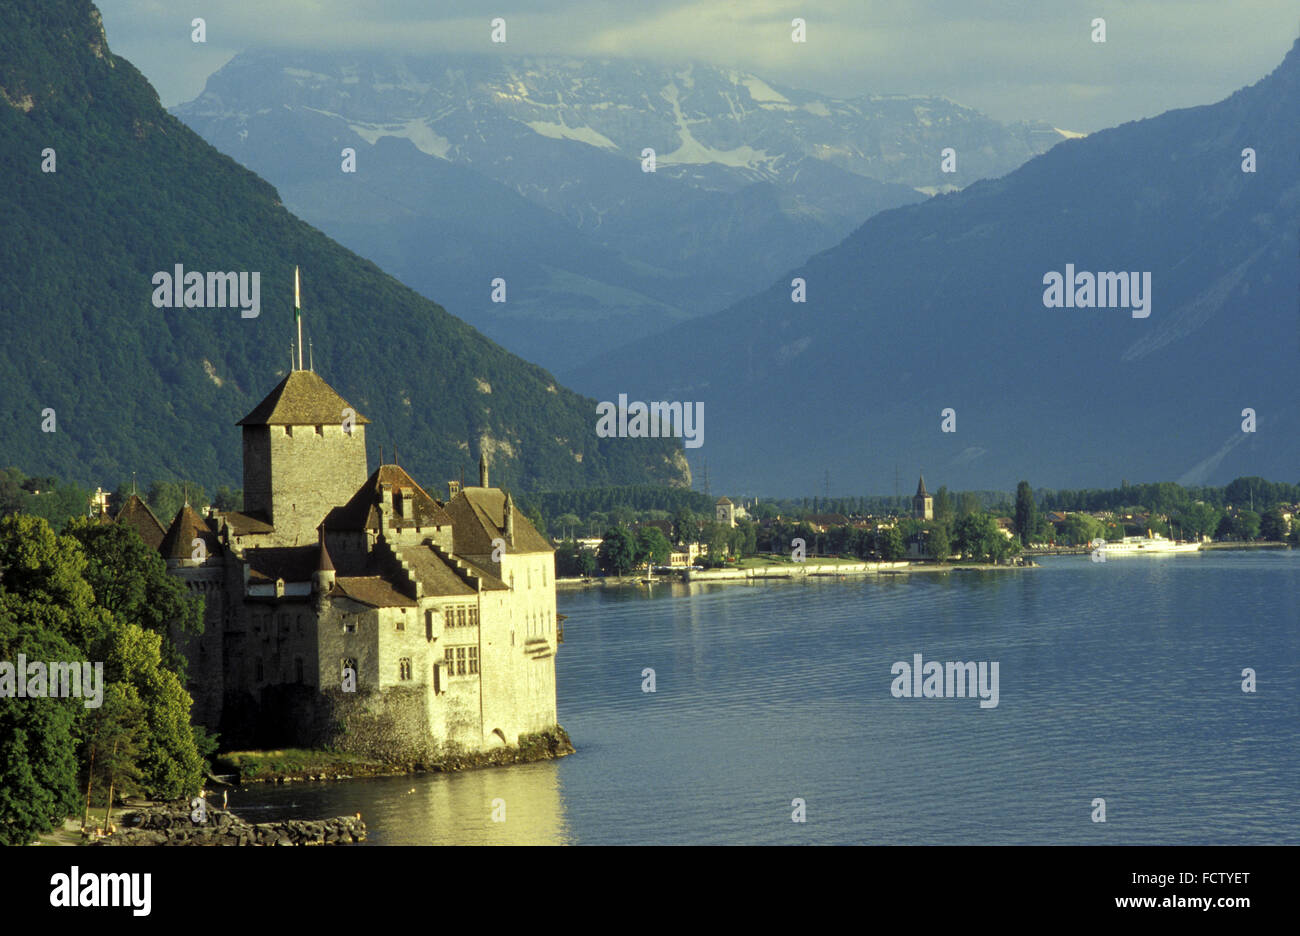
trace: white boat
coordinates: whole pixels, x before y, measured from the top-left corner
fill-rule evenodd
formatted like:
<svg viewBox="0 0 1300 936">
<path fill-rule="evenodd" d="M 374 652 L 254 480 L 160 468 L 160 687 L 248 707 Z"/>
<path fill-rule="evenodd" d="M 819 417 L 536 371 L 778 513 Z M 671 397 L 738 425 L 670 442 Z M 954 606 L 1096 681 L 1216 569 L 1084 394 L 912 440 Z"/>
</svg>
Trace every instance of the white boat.
<svg viewBox="0 0 1300 936">
<path fill-rule="evenodd" d="M 1135 537 L 1126 536 L 1121 541 L 1115 542 L 1100 541 L 1094 552 L 1105 559 L 1135 555 L 1147 555 L 1197 552 L 1200 548 L 1200 544 L 1193 542 L 1180 542 L 1168 539 L 1158 534 L 1151 535 L 1149 531 L 1147 536 Z"/>
</svg>

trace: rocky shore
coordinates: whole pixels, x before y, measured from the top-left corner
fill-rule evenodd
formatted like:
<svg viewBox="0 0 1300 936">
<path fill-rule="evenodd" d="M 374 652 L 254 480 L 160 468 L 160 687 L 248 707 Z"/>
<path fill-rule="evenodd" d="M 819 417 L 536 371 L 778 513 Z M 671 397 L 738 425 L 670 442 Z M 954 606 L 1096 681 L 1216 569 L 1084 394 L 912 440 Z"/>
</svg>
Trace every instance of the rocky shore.
<svg viewBox="0 0 1300 936">
<path fill-rule="evenodd" d="M 203 822 L 194 822 L 194 812 L 185 802 L 136 808 L 121 815 L 121 825 L 113 833 L 87 844 L 107 846 L 187 845 L 194 846 L 244 845 L 249 846 L 340 845 L 365 841 L 367 828 L 359 815 L 321 820 L 297 820 L 250 824 L 228 811 L 207 808 Z"/>
</svg>

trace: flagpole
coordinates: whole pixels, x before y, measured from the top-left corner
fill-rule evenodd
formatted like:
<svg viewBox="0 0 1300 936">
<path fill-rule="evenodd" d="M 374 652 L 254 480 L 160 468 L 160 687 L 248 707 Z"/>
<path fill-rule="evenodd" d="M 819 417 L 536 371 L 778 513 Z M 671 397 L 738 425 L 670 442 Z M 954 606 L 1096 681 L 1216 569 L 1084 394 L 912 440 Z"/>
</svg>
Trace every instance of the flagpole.
<svg viewBox="0 0 1300 936">
<path fill-rule="evenodd" d="M 296 265 L 295 270 L 295 316 L 297 325 L 298 341 L 298 369 L 303 370 L 301 350 L 302 342 L 301 315 L 300 304 L 300 292 L 299 269 Z"/>
</svg>

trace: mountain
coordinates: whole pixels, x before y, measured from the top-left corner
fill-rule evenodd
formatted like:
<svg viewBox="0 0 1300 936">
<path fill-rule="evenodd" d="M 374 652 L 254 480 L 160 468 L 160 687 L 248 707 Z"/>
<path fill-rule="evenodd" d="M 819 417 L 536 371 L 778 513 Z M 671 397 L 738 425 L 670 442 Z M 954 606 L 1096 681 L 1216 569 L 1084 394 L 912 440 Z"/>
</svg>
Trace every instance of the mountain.
<svg viewBox="0 0 1300 936">
<path fill-rule="evenodd" d="M 1177 110 L 1062 143 L 1002 178 L 876 215 L 840 244 L 779 277 L 771 287 L 719 313 L 613 352 L 574 376 L 575 385 L 601 399 L 704 401 L 708 419 L 703 448 L 714 489 L 767 493 L 821 488 L 826 470 L 841 491 L 892 491 L 897 465 L 911 478 L 921 465 L 932 487 L 1008 489 L 1023 477 L 1042 485 L 1073 487 L 1117 486 L 1122 479 L 1220 483 L 1239 474 L 1293 479 L 1300 464 L 1300 415 L 1297 411 L 1297 230 L 1300 190 L 1294 155 L 1300 150 L 1299 44 L 1270 76 L 1216 104 Z M 1139 319 L 1127 308 L 1047 308 L 1047 273 L 1064 274 L 1069 263 L 1079 272 L 1135 271 L 1151 275 L 1150 315 Z M 807 303 L 792 303 L 790 281 L 796 275 L 807 280 Z M 943 432 L 941 412 L 955 409 L 955 432 Z M 1256 153 L 1256 172 L 1243 172 L 1247 147 Z M 1255 410 L 1256 432 L 1243 431 L 1247 408 Z"/>
<path fill-rule="evenodd" d="M 809 256 L 836 244 L 874 213 L 1010 170 L 1064 138 L 1047 124 L 1006 126 L 942 98 L 866 96 L 847 101 L 774 85 L 752 74 L 698 64 L 676 67 L 638 61 L 454 55 L 420 56 L 311 52 L 271 48 L 242 52 L 209 79 L 203 94 L 172 112 L 214 145 L 276 184 L 291 209 L 427 296 L 436 296 L 494 340 L 561 373 L 602 351 L 730 304 Z M 940 172 L 940 151 L 951 145 L 958 153 L 956 173 Z M 507 282 L 507 302 L 493 303 L 489 283 L 499 275 Z M 356 173 L 342 172 L 343 148 L 356 150 Z M 642 152 L 655 149 L 656 171 L 642 172 Z"/>
<path fill-rule="evenodd" d="M 110 487 L 138 470 L 142 479 L 175 475 L 215 485 L 240 479 L 241 447 L 236 424 L 284 377 L 293 329 L 292 295 L 295 264 L 302 266 L 304 321 L 315 369 L 358 411 L 371 420 L 370 445 L 400 451 L 404 468 L 431 485 L 454 476 L 488 452 L 494 477 L 524 488 L 566 488 L 591 484 L 690 483 L 679 443 L 596 438 L 594 403 L 560 386 L 547 371 L 518 358 L 288 212 L 272 186 L 217 151 L 161 108 L 156 94 L 133 65 L 108 51 L 99 12 L 86 0 L 27 0 L 0 5 L 0 213 L 6 225 L 0 244 L 0 384 L 5 388 L 4 417 L 0 422 L 0 463 Z M 155 277 L 179 264 L 187 271 L 258 274 L 261 303 L 254 318 L 238 308 L 158 308 Z"/>
</svg>

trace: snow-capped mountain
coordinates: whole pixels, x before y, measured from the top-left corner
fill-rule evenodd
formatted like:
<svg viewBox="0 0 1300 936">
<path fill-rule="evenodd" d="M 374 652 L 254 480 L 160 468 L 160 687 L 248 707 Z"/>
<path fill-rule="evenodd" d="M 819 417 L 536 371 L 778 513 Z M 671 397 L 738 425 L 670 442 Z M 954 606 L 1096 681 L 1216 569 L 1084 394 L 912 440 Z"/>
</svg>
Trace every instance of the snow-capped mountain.
<svg viewBox="0 0 1300 936">
<path fill-rule="evenodd" d="M 775 85 L 753 74 L 704 65 L 668 66 L 627 60 L 509 59 L 490 55 L 413 57 L 261 50 L 240 54 L 209 79 L 203 94 L 173 112 L 213 144 L 278 185 L 286 205 L 517 352 L 560 371 L 610 346 L 721 307 L 838 241 L 872 214 L 1009 171 L 1069 135 L 1046 124 L 1005 125 L 943 98 L 867 95 L 843 100 Z M 506 303 L 492 302 L 490 283 L 497 276 L 507 281 Z M 950 146 L 956 153 L 956 172 L 941 171 L 941 152 Z M 342 172 L 343 148 L 356 149 L 356 173 Z M 647 149 L 654 150 L 655 172 L 645 172 Z"/>
</svg>

